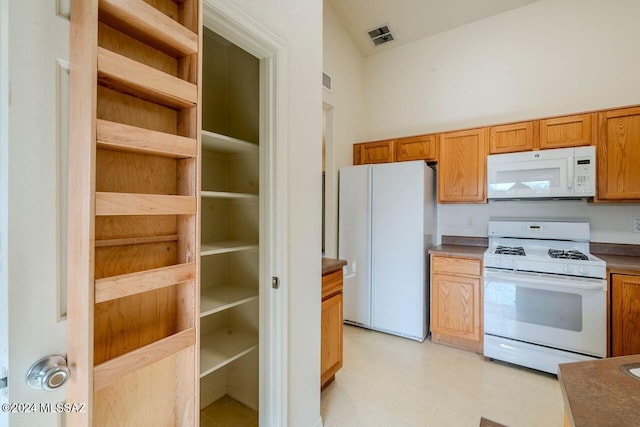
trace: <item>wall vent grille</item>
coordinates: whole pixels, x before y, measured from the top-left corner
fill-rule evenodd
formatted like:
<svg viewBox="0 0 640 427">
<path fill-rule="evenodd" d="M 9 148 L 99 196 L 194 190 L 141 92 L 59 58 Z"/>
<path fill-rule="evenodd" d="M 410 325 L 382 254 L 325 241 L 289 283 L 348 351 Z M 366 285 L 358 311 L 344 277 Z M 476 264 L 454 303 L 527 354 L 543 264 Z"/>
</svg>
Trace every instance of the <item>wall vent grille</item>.
<svg viewBox="0 0 640 427">
<path fill-rule="evenodd" d="M 323 88 L 329 91 L 330 92 L 331 91 L 332 83 L 332 77 L 327 74 L 323 72 L 322 75 L 322 82 Z"/>
<path fill-rule="evenodd" d="M 374 29 L 368 31 L 368 35 L 375 47 L 385 43 L 392 41 L 395 39 L 388 25 L 385 24 L 381 26 Z"/>
</svg>

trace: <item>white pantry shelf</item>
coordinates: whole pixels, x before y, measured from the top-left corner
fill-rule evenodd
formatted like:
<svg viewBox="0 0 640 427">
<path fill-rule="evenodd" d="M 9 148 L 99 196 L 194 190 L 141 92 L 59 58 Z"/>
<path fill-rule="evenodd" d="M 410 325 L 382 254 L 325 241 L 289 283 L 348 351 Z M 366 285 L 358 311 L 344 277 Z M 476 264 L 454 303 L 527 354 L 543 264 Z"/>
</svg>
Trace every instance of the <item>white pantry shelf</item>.
<svg viewBox="0 0 640 427">
<path fill-rule="evenodd" d="M 258 153 L 259 147 L 257 144 L 220 134 L 204 130 L 201 130 L 201 140 L 203 149 L 220 153 L 228 154 L 251 153 Z"/>
<path fill-rule="evenodd" d="M 258 347 L 258 334 L 256 333 L 237 330 L 230 328 L 224 328 L 200 337 L 200 376 L 201 378 L 225 366 L 250 352 Z"/>
<path fill-rule="evenodd" d="M 235 241 L 218 241 L 216 242 L 203 242 L 201 245 L 201 256 L 205 256 L 219 254 L 234 252 L 258 248 L 258 243 Z"/>
<path fill-rule="evenodd" d="M 258 200 L 258 194 L 240 193 L 232 192 L 210 191 L 201 191 L 201 198 L 228 199 L 241 199 Z"/>
<path fill-rule="evenodd" d="M 259 295 L 257 289 L 252 289 L 239 286 L 229 285 L 223 285 L 201 289 L 201 299 L 200 316 L 204 317 L 222 311 L 235 306 L 257 299 Z"/>
</svg>

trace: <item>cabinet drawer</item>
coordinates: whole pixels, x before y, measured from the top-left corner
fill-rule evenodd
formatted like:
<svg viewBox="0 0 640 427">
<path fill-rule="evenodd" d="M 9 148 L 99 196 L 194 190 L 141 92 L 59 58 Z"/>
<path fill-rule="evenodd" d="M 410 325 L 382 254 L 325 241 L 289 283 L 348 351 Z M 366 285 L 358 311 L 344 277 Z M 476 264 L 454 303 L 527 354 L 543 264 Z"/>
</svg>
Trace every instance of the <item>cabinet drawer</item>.
<svg viewBox="0 0 640 427">
<path fill-rule="evenodd" d="M 343 288 L 343 272 L 341 268 L 340 270 L 327 274 L 322 277 L 322 300 L 324 300 L 332 295 L 342 292 Z"/>
<path fill-rule="evenodd" d="M 577 115 L 553 118 L 540 121 L 540 139 L 539 143 L 540 149 L 546 149 L 561 148 L 590 145 L 592 144 L 592 114 Z"/>
<path fill-rule="evenodd" d="M 527 122 L 491 127 L 490 131 L 489 154 L 516 152 L 533 150 L 536 142 L 536 122 Z"/>
<path fill-rule="evenodd" d="M 396 161 L 406 161 L 417 160 L 436 161 L 436 135 L 424 135 L 413 137 L 403 138 L 396 140 Z"/>
<path fill-rule="evenodd" d="M 482 270 L 481 260 L 463 258 L 440 256 L 434 256 L 432 259 L 432 273 L 449 274 L 455 274 L 481 277 L 481 268 Z"/>
<path fill-rule="evenodd" d="M 367 164 L 384 163 L 395 162 L 395 151 L 394 146 L 395 140 L 386 140 L 384 141 L 379 141 L 364 143 L 354 144 L 353 161 L 354 165 Z"/>
</svg>

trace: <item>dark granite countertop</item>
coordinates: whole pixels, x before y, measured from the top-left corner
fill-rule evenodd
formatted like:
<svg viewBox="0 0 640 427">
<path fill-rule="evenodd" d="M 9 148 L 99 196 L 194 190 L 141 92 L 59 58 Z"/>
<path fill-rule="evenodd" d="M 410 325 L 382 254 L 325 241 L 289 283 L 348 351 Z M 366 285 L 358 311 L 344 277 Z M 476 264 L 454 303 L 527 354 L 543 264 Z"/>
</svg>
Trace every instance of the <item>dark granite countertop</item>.
<svg viewBox="0 0 640 427">
<path fill-rule="evenodd" d="M 429 254 L 434 255 L 440 255 L 455 256 L 471 258 L 482 259 L 485 251 L 488 248 L 479 246 L 460 245 L 444 244 L 432 248 L 429 250 Z"/>
<path fill-rule="evenodd" d="M 454 256 L 472 258 L 482 259 L 488 245 L 488 239 L 485 237 L 478 237 L 458 236 L 442 235 L 442 245 L 434 247 L 429 250 L 429 254 L 438 255 Z"/>
<path fill-rule="evenodd" d="M 566 410 L 573 427 L 613 427 L 636 426 L 640 425 L 640 381 L 620 371 L 620 366 L 630 363 L 640 363 L 640 355 L 633 355 L 599 360 L 573 363 L 561 364 L 559 368 L 559 377 Z"/>
<path fill-rule="evenodd" d="M 348 263 L 347 261 L 340 259 L 326 258 L 322 257 L 322 274 L 323 276 L 334 272 L 339 270 Z"/>
<path fill-rule="evenodd" d="M 640 273 L 640 256 L 611 255 L 613 254 L 601 254 L 595 253 L 594 255 L 599 258 L 605 261 L 608 269 L 613 270 L 619 270 L 635 272 Z"/>
</svg>

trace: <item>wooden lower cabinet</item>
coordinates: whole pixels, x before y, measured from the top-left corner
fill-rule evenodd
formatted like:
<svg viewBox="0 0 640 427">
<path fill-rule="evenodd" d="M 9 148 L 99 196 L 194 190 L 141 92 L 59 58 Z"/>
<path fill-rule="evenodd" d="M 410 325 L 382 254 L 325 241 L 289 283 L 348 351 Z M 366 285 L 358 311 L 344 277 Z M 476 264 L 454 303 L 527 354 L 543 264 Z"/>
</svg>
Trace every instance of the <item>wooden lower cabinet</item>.
<svg viewBox="0 0 640 427">
<path fill-rule="evenodd" d="M 640 275 L 620 274 L 611 274 L 611 337 L 612 347 L 611 356 L 623 356 L 627 355 L 640 354 Z"/>
<path fill-rule="evenodd" d="M 432 334 L 432 341 L 451 345 L 473 351 L 482 352 L 483 348 L 482 309 L 482 294 L 481 261 L 477 259 L 464 258 L 448 256 L 431 256 L 430 304 L 430 327 Z"/>
<path fill-rule="evenodd" d="M 323 388 L 334 380 L 336 372 L 342 367 L 343 363 L 343 273 L 341 268 L 340 270 L 323 276 L 322 285 L 321 333 L 321 387 Z"/>
</svg>

